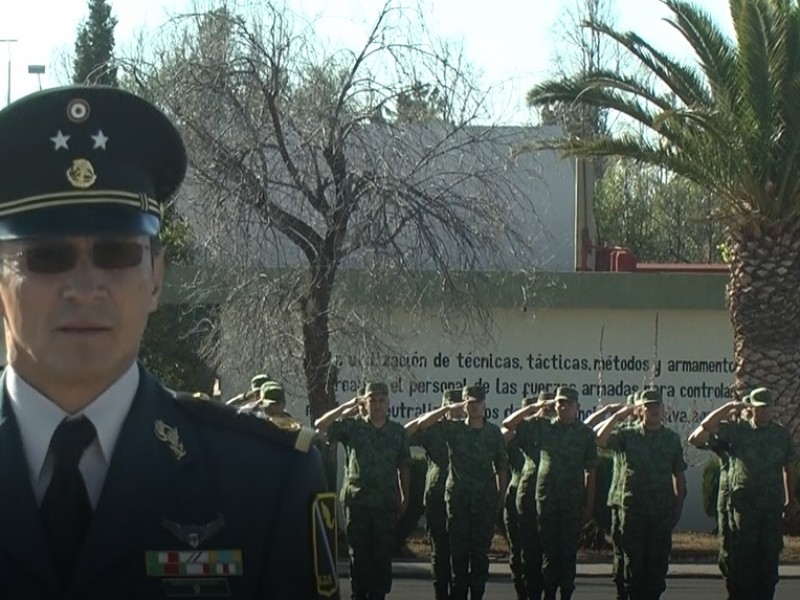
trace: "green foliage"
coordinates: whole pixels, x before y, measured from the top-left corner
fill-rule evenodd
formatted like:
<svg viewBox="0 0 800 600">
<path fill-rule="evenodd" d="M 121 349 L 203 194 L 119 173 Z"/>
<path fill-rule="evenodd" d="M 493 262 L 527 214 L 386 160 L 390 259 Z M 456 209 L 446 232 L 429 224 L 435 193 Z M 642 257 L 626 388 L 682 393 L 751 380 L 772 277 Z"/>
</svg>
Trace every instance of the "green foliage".
<svg viewBox="0 0 800 600">
<path fill-rule="evenodd" d="M 211 392 L 215 372 L 203 359 L 202 348 L 216 319 L 216 306 L 192 306 L 184 304 L 161 305 L 150 317 L 141 346 L 140 357 L 142 364 L 158 377 L 170 388 L 179 390 Z M 162 225 L 161 236 L 166 265 L 191 263 L 194 240 L 191 230 L 185 220 L 177 215 L 169 206 L 165 211 Z"/>
<path fill-rule="evenodd" d="M 800 171 L 800 105 L 796 100 L 800 92 L 800 47 L 797 43 L 797 33 L 800 29 L 800 4 L 783 0 L 755 0 L 729 3 L 735 35 L 731 39 L 699 5 L 679 0 L 664 0 L 670 14 L 667 19 L 683 37 L 694 53 L 693 61 L 675 61 L 633 32 L 621 32 L 597 19 L 590 19 L 585 26 L 607 41 L 618 45 L 633 62 L 630 69 L 588 68 L 539 84 L 528 92 L 528 103 L 535 108 L 571 102 L 607 110 L 621 117 L 621 125 L 608 135 L 594 139 L 562 138 L 543 141 L 537 147 L 559 148 L 572 155 L 624 157 L 678 174 L 709 192 L 721 203 L 719 215 L 735 226 L 757 219 L 768 224 L 788 222 L 800 213 L 800 196 L 797 192 L 797 175 Z"/>
<path fill-rule="evenodd" d="M 410 486 L 410 500 L 405 514 L 398 524 L 397 531 L 397 549 L 401 549 L 409 535 L 419 527 L 419 522 L 424 513 L 424 500 L 425 482 L 427 471 L 427 458 L 423 455 L 412 455 Z"/>
<path fill-rule="evenodd" d="M 117 69 L 114 65 L 114 59 L 113 55 L 115 46 L 114 31 L 118 21 L 111 13 L 111 7 L 106 0 L 88 0 L 89 16 L 79 27 L 75 44 L 75 56 L 73 66 L 73 83 L 89 83 L 103 85 L 118 86 Z"/>
<path fill-rule="evenodd" d="M 600 240 L 611 245 L 630 248 L 640 261 L 649 262 L 707 263 L 720 261 L 718 249 L 724 238 L 723 226 L 714 216 L 714 198 L 686 180 L 659 169 L 625 160 L 618 160 L 608 163 L 603 179 L 597 184 L 595 199 L 595 215 Z"/>
<path fill-rule="evenodd" d="M 706 514 L 711 517 L 716 518 L 717 514 L 717 506 L 719 486 L 720 468 L 720 460 L 714 455 L 708 462 L 703 472 L 702 483 L 702 497 L 703 507 Z"/>
</svg>

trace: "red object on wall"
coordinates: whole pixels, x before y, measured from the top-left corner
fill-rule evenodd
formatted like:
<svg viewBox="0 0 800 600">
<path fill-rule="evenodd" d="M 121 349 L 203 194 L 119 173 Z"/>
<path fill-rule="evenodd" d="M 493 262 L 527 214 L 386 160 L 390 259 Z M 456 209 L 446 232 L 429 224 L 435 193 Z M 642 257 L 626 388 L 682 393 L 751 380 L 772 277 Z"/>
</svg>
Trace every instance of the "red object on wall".
<svg viewBox="0 0 800 600">
<path fill-rule="evenodd" d="M 635 256 L 630 250 L 623 248 L 615 248 L 611 254 L 611 271 L 618 272 L 632 272 L 636 270 L 637 262 Z"/>
<path fill-rule="evenodd" d="M 594 247 L 595 253 L 595 271 L 610 271 L 611 267 L 611 254 L 614 249 L 612 247 L 603 245 Z"/>
</svg>

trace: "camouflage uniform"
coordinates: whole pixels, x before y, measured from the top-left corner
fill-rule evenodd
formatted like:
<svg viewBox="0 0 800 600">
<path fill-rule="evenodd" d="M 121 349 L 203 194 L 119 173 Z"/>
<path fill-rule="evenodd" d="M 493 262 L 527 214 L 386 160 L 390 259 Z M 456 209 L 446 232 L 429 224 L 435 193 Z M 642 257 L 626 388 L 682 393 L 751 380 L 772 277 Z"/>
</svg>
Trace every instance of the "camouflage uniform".
<svg viewBox="0 0 800 600">
<path fill-rule="evenodd" d="M 718 567 L 728 590 L 730 592 L 729 576 L 730 572 L 730 528 L 729 521 L 730 501 L 729 480 L 730 456 L 726 447 L 716 437 L 712 437 L 703 447 L 715 453 L 719 464 L 719 477 L 716 509 L 719 547 L 718 558 Z"/>
<path fill-rule="evenodd" d="M 366 598 L 373 594 L 380 596 L 390 591 L 392 579 L 391 559 L 396 540 L 398 467 L 411 465 L 410 453 L 403 426 L 393 421 L 388 421 L 378 429 L 362 416 L 335 421 L 328 429 L 329 442 L 342 442 L 348 449 L 347 477 L 343 485 L 347 537 L 350 548 L 350 574 L 354 596 Z"/>
<path fill-rule="evenodd" d="M 447 523 L 447 513 L 445 501 L 445 487 L 449 465 L 448 450 L 444 432 L 445 423 L 441 421 L 429 428 L 415 432 L 409 439 L 409 444 L 424 447 L 428 461 L 424 499 L 427 531 L 431 545 L 431 561 L 433 580 L 436 600 L 445 600 L 449 599 L 451 578 L 450 561 L 450 547 Z"/>
<path fill-rule="evenodd" d="M 542 574 L 546 597 L 554 598 L 555 588 L 560 588 L 562 597 L 569 598 L 575 588 L 576 558 L 584 499 L 585 471 L 596 467 L 597 455 L 594 431 L 579 420 L 567 425 L 555 419 L 532 419 L 521 424 L 517 429 L 516 435 L 522 448 L 528 456 L 535 455 L 538 446 L 539 461 L 537 475 L 536 494 L 537 514 L 542 552 Z M 569 393 L 577 400 L 577 393 L 570 389 Z"/>
<path fill-rule="evenodd" d="M 538 446 L 533 440 L 534 434 L 531 418 L 522 422 L 517 426 L 514 439 L 520 447 L 525 458 L 518 486 L 516 501 L 516 506 L 519 517 L 519 521 L 521 544 L 521 559 L 526 591 L 526 597 L 530 600 L 540 600 L 543 591 L 542 570 L 542 550 L 540 541 L 536 502 L 536 491 L 538 464 L 539 459 Z M 553 398 L 554 394 L 544 393 L 539 395 L 539 400 L 548 400 Z M 524 444 L 519 441 L 526 440 Z"/>
<path fill-rule="evenodd" d="M 642 422 L 615 429 L 609 437 L 608 448 L 623 455 L 624 467 L 618 481 L 618 491 L 623 509 L 619 512 L 621 541 L 624 554 L 624 576 L 627 593 L 634 600 L 657 600 L 666 588 L 666 580 L 671 544 L 675 503 L 673 476 L 684 472 L 687 468 L 680 439 L 677 433 L 663 426 L 656 430 L 647 430 Z M 649 401 L 645 391 L 641 399 L 642 403 Z"/>
<path fill-rule="evenodd" d="M 504 500 L 504 514 L 503 514 L 507 540 L 509 545 L 509 564 L 511 571 L 512 581 L 519 600 L 525 600 L 527 595 L 521 560 L 521 533 L 519 517 L 516 504 L 517 500 L 517 493 L 525 460 L 525 455 L 522 451 L 516 439 L 512 438 L 507 444 L 508 462 L 511 475 Z"/>
<path fill-rule="evenodd" d="M 499 427 L 487 421 L 482 428 L 472 428 L 464 421 L 442 421 L 443 428 L 449 448 L 450 466 L 445 493 L 448 515 L 453 575 L 453 600 L 465 600 L 468 592 L 473 600 L 483 597 L 488 574 L 489 563 L 488 554 L 491 544 L 499 498 L 496 481 L 496 472 L 507 471 L 508 461 L 504 440 Z"/>
<path fill-rule="evenodd" d="M 760 428 L 752 420 L 733 423 L 721 423 L 713 438 L 728 448 L 730 455 L 729 478 L 730 502 L 729 522 L 731 539 L 729 583 L 733 598 L 751 600 L 771 600 L 778 577 L 779 555 L 783 547 L 782 530 L 782 515 L 785 498 L 784 491 L 783 467 L 794 463 L 797 457 L 791 435 L 785 427 L 773 421 Z M 750 393 L 750 402 L 755 405 L 761 402 L 773 403 L 768 390 L 761 388 Z"/>
<path fill-rule="evenodd" d="M 625 589 L 624 576 L 625 566 L 621 538 L 621 522 L 622 498 L 619 485 L 620 477 L 625 468 L 624 454 L 619 452 L 612 452 L 612 478 L 610 483 L 607 504 L 610 510 L 611 524 L 611 537 L 613 552 L 612 572 L 617 594 L 617 600 L 627 600 L 627 593 Z M 635 395 L 629 395 L 626 400 L 626 405 L 633 405 L 635 401 Z M 627 427 L 630 423 L 620 423 L 617 427 Z"/>
</svg>

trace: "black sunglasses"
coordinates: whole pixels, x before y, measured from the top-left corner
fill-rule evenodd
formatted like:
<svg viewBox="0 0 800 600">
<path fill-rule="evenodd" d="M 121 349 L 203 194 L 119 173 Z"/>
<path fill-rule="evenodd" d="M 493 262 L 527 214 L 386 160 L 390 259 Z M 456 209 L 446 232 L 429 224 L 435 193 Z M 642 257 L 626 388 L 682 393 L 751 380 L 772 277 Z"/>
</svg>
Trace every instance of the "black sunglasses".
<svg viewBox="0 0 800 600">
<path fill-rule="evenodd" d="M 74 269 L 78 262 L 80 251 L 76 246 L 66 241 L 38 241 L 32 243 L 18 254 L 23 260 L 29 272 L 41 274 L 54 274 L 63 273 Z M 92 246 L 90 254 L 91 260 L 94 266 L 101 269 L 108 270 L 131 268 L 141 264 L 146 246 L 136 241 L 124 240 L 97 240 Z"/>
</svg>

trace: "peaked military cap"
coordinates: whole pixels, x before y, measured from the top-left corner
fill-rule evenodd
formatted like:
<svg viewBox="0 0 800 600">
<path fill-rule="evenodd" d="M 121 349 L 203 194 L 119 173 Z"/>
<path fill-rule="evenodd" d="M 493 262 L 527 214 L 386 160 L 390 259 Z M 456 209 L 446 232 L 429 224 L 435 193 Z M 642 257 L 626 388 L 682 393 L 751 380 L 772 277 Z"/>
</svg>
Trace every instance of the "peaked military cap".
<svg viewBox="0 0 800 600">
<path fill-rule="evenodd" d="M 388 396 L 389 392 L 388 386 L 382 382 L 370 382 L 365 385 L 364 395 L 367 396 L 374 394 L 380 394 Z"/>
<path fill-rule="evenodd" d="M 260 390 L 263 385 L 268 382 L 272 380 L 270 375 L 266 374 L 257 374 L 251 378 L 251 390 Z"/>
<path fill-rule="evenodd" d="M 635 397 L 635 405 L 643 405 L 653 403 L 663 403 L 662 393 L 657 389 L 653 388 L 649 388 L 647 389 L 641 390 L 639 394 Z"/>
<path fill-rule="evenodd" d="M 267 381 L 260 387 L 260 404 L 271 404 L 285 402 L 285 391 L 282 385 L 276 381 Z"/>
<path fill-rule="evenodd" d="M 462 389 L 448 389 L 443 392 L 442 399 L 442 406 L 460 402 L 462 398 Z"/>
<path fill-rule="evenodd" d="M 571 402 L 578 402 L 579 398 L 578 392 L 573 388 L 565 386 L 560 386 L 557 390 L 555 397 L 555 400 L 559 400 L 563 399 L 567 400 Z"/>
<path fill-rule="evenodd" d="M 186 173 L 186 151 L 180 135 L 168 118 L 151 103 L 129 92 L 105 86 L 72 86 L 45 90 L 23 97 L 0 111 L 0 239 L 42 236 L 91 235 L 107 233 L 158 235 L 164 203 L 177 191 Z"/>
<path fill-rule="evenodd" d="M 753 406 L 770 406 L 774 404 L 774 399 L 771 392 L 768 388 L 762 387 L 752 390 L 747 398 L 748 403 Z"/>
</svg>

